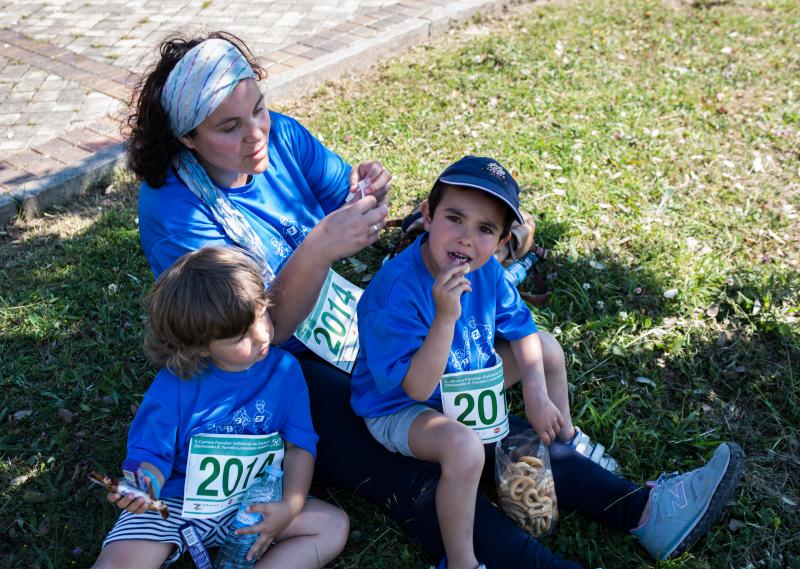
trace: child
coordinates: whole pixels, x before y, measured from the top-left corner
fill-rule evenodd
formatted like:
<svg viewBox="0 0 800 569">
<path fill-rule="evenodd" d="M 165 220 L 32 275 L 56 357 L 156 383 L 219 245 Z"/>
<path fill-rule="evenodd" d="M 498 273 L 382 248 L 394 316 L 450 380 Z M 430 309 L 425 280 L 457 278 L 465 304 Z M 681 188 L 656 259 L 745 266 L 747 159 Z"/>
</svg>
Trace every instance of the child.
<svg viewBox="0 0 800 569">
<path fill-rule="evenodd" d="M 129 432 L 125 469 L 140 467 L 154 496 L 168 504 L 171 515 L 165 520 L 156 512 L 146 510 L 145 499 L 109 493 L 108 500 L 124 510 L 108 535 L 95 567 L 157 568 L 175 562 L 184 550 L 178 528 L 189 519 L 195 524 L 206 546 L 219 546 L 223 542 L 237 507 L 236 499 L 266 463 L 284 468 L 283 500 L 250 507 L 264 515 L 263 521 L 239 533 L 260 534 L 248 555 L 257 558 L 265 551 L 256 568 L 318 568 L 333 559 L 344 547 L 350 525 L 344 512 L 319 500 L 307 498 L 313 470 L 317 438 L 311 422 L 307 389 L 297 361 L 287 353 L 269 346 L 273 333 L 263 281 L 256 265 L 238 248 L 208 247 L 185 255 L 160 276 L 148 298 L 149 322 L 145 347 L 154 361 L 163 367 L 146 393 Z"/>
<path fill-rule="evenodd" d="M 503 388 L 522 381 L 526 417 L 544 443 L 563 442 L 613 473 L 618 465 L 571 424 L 564 357 L 559 344 L 550 336 L 538 331 L 529 311 L 493 256 L 494 251 L 508 240 L 512 221 L 519 218 L 519 187 L 508 172 L 494 160 L 468 155 L 445 169 L 421 208 L 427 233 L 380 269 L 357 305 L 361 349 L 353 375 L 351 404 L 376 440 L 392 451 L 440 464 L 441 476 L 436 492 L 436 505 L 445 553 L 439 569 L 482 569 L 473 549 L 473 528 L 477 489 L 486 457 L 481 443 L 502 438 L 508 425 L 492 422 L 505 407 Z M 711 497 L 730 496 L 741 475 L 743 460 L 740 449 L 733 443 L 721 446 L 707 466 L 677 478 L 666 478 L 647 496 L 634 491 L 643 508 L 633 531 L 654 556 L 663 557 L 692 544 L 721 512 L 720 499 L 710 508 Z M 678 519 L 661 507 L 669 498 L 669 484 L 691 485 L 694 499 L 681 506 L 689 520 Z M 500 384 L 498 395 L 465 387 L 476 375 L 485 385 Z M 585 479 L 587 493 L 596 479 Z"/>
</svg>

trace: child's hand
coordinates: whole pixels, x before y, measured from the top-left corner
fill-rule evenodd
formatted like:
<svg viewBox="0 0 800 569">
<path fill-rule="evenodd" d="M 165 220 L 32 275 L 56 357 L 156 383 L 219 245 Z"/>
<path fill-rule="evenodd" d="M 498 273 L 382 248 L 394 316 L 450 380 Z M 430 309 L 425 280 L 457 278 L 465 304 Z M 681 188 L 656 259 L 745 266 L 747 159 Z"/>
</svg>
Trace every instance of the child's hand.
<svg viewBox="0 0 800 569">
<path fill-rule="evenodd" d="M 561 413 L 554 403 L 545 395 L 525 404 L 526 415 L 530 423 L 543 443 L 547 446 L 553 441 L 556 440 L 556 436 L 560 431 L 564 423 Z"/>
<path fill-rule="evenodd" d="M 463 293 L 471 291 L 471 282 L 464 276 L 469 270 L 469 264 L 457 264 L 453 263 L 442 270 L 435 281 L 432 289 L 437 317 L 449 319 L 455 322 L 461 315 L 461 307 L 460 298 Z"/>
<path fill-rule="evenodd" d="M 109 492 L 107 495 L 107 500 L 118 507 L 134 514 L 140 514 L 146 512 L 148 509 L 148 501 L 142 497 L 136 497 L 130 494 L 122 495 L 116 492 Z"/>
<path fill-rule="evenodd" d="M 287 501 L 281 501 L 256 504 L 250 507 L 248 511 L 261 513 L 264 519 L 260 522 L 251 526 L 237 530 L 238 534 L 247 534 L 258 533 L 259 536 L 247 554 L 247 560 L 260 558 L 277 537 L 289 524 L 296 517 Z"/>
</svg>

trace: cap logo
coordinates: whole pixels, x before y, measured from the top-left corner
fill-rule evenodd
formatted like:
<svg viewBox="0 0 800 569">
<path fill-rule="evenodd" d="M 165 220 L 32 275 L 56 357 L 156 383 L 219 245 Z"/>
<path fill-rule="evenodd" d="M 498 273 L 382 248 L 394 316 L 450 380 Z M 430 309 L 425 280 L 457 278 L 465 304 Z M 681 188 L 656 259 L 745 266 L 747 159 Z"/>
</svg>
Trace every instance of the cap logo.
<svg viewBox="0 0 800 569">
<path fill-rule="evenodd" d="M 506 172 L 504 168 L 495 162 L 490 162 L 484 167 L 490 174 L 499 179 L 504 181 L 506 177 Z"/>
</svg>

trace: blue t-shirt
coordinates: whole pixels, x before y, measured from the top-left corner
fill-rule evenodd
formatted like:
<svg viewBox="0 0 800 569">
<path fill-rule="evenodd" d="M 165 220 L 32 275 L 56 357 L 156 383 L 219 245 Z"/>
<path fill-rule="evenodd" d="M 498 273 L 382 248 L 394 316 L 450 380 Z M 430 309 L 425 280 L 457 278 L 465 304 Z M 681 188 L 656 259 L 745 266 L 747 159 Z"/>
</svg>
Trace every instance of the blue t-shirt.
<svg viewBox="0 0 800 569">
<path fill-rule="evenodd" d="M 412 358 L 423 343 L 435 317 L 435 306 L 432 291 L 434 280 L 422 261 L 420 246 L 428 234 L 423 234 L 410 246 L 380 269 L 366 289 L 357 306 L 360 350 L 353 373 L 351 403 L 355 412 L 362 417 L 378 417 L 396 412 L 414 403 L 401 387 Z M 483 267 L 467 274 L 473 290 L 461 296 L 461 316 L 455 325 L 454 338 L 445 372 L 450 373 L 488 368 L 496 363 L 495 338 L 513 341 L 535 333 L 537 328 L 529 310 L 512 284 L 505 278 L 502 266 L 492 257 Z M 441 406 L 441 394 L 438 386 L 427 403 L 434 406 Z"/>
<path fill-rule="evenodd" d="M 349 192 L 349 176 L 351 167 L 321 143 L 294 119 L 274 112 L 270 112 L 271 124 L 268 149 L 269 164 L 265 173 L 253 176 L 245 186 L 234 188 L 221 188 L 240 209 L 264 244 L 268 263 L 277 275 L 291 253 L 322 218 L 342 205 Z M 233 243 L 215 220 L 209 208 L 186 187 L 170 167 L 165 185 L 156 189 L 142 182 L 139 195 L 139 228 L 142 247 L 156 277 L 182 255 L 209 245 L 229 245 Z"/>
<path fill-rule="evenodd" d="M 127 456 L 129 460 L 152 463 L 163 473 L 165 480 L 161 494 L 162 498 L 183 496 L 190 439 L 194 434 L 242 434 L 259 435 L 279 432 L 285 441 L 302 448 L 315 455 L 318 438 L 312 425 L 307 387 L 298 362 L 291 354 L 273 347 L 265 359 L 243 372 L 228 372 L 211 365 L 202 372 L 188 380 L 182 380 L 164 368 L 159 372 L 144 397 L 129 431 Z"/>
</svg>

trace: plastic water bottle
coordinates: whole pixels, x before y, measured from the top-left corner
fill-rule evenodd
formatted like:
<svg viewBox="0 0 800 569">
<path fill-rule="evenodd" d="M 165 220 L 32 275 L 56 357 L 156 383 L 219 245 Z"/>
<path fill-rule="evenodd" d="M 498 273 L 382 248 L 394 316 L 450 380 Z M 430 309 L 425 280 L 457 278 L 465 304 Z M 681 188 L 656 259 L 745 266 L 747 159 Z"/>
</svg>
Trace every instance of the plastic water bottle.
<svg viewBox="0 0 800 569">
<path fill-rule="evenodd" d="M 538 260 L 538 258 L 534 252 L 530 252 L 524 256 L 505 268 L 505 276 L 515 287 L 524 281 L 528 271 Z"/>
<path fill-rule="evenodd" d="M 255 557 L 247 562 L 246 555 L 260 534 L 249 534 L 239 535 L 234 532 L 239 529 L 253 525 L 261 521 L 263 517 L 260 513 L 254 512 L 249 513 L 245 510 L 252 504 L 280 501 L 282 497 L 282 470 L 272 466 L 264 468 L 264 474 L 261 480 L 249 487 L 232 522 L 227 536 L 215 560 L 215 569 L 252 569 L 255 564 Z"/>
</svg>

